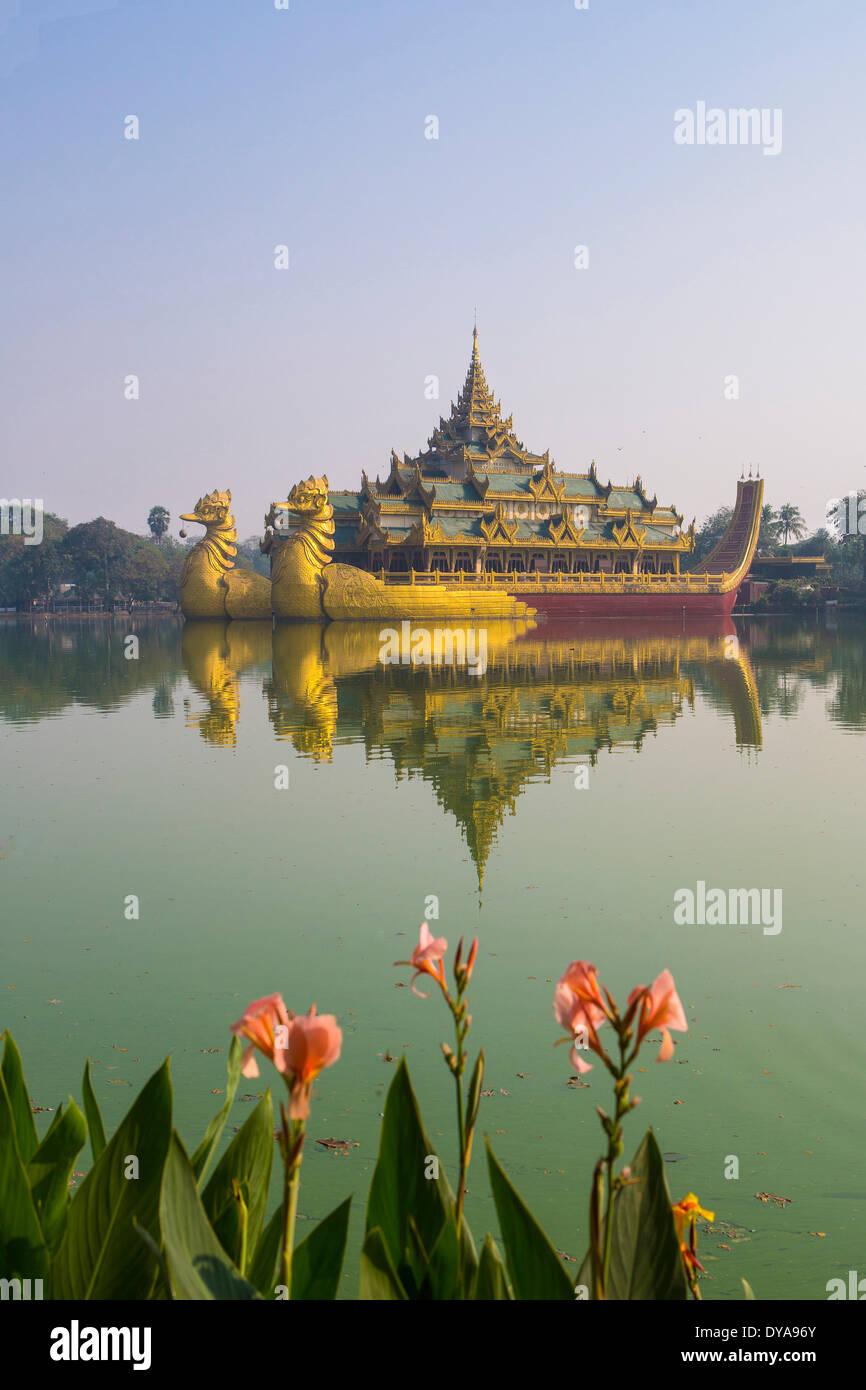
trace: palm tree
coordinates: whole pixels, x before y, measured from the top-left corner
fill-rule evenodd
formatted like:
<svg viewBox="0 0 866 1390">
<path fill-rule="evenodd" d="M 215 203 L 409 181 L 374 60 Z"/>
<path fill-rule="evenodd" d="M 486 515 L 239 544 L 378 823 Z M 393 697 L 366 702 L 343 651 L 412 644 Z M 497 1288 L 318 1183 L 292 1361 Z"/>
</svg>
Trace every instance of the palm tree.
<svg viewBox="0 0 866 1390">
<path fill-rule="evenodd" d="M 795 541 L 801 539 L 807 532 L 807 526 L 798 507 L 793 504 L 784 504 L 778 509 L 777 518 L 778 528 L 783 534 L 783 544 L 788 545 L 789 534 L 793 536 Z"/>
<path fill-rule="evenodd" d="M 772 507 L 768 504 L 764 504 L 762 508 L 758 544 L 759 551 L 763 553 L 773 550 L 777 542 L 779 529 L 779 523 Z"/>
<path fill-rule="evenodd" d="M 147 521 L 148 526 L 157 544 L 161 543 L 162 536 L 168 529 L 170 518 L 170 514 L 167 509 L 161 506 L 154 506 L 150 511 Z"/>
</svg>

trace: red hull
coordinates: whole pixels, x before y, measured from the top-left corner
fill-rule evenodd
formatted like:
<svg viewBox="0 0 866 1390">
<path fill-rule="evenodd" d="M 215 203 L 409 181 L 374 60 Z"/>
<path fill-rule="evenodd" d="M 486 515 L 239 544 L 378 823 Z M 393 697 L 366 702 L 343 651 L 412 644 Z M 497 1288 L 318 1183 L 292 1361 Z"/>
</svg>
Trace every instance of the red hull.
<svg viewBox="0 0 866 1390">
<path fill-rule="evenodd" d="M 737 588 L 725 593 L 638 593 L 630 594 L 606 593 L 584 594 L 577 592 L 552 593 L 548 592 L 532 593 L 528 586 L 515 586 L 511 593 L 536 609 L 538 614 L 558 618 L 575 617 L 604 619 L 611 618 L 637 618 L 681 621 L 683 617 L 718 618 L 729 617 L 737 596 Z"/>
</svg>

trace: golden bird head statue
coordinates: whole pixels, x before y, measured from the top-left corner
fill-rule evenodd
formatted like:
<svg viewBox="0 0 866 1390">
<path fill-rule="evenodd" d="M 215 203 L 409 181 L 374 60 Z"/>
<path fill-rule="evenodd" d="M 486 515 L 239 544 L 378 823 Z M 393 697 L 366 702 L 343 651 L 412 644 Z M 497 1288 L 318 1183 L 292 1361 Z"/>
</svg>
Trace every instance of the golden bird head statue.
<svg viewBox="0 0 866 1390">
<path fill-rule="evenodd" d="M 219 526 L 224 525 L 229 521 L 231 513 L 231 492 L 215 490 L 198 500 L 192 512 L 188 514 L 181 514 L 181 520 L 191 522 L 197 522 L 207 527 Z"/>
<path fill-rule="evenodd" d="M 278 510 L 287 510 L 302 514 L 312 514 L 324 512 L 328 508 L 329 484 L 327 476 L 316 478 L 311 475 L 308 479 L 293 486 L 285 503 L 275 504 Z"/>
</svg>

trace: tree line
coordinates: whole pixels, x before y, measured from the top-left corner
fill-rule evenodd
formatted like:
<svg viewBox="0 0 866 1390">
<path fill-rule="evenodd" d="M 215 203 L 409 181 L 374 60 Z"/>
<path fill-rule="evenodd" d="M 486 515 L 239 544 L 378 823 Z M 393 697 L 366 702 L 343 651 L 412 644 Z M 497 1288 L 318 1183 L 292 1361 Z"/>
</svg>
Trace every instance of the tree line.
<svg viewBox="0 0 866 1390">
<path fill-rule="evenodd" d="M 36 604 L 54 604 L 70 599 L 111 609 L 137 603 L 178 601 L 183 564 L 196 539 L 183 543 L 166 535 L 171 517 L 165 507 L 153 507 L 148 517 L 149 537 L 130 532 L 102 516 L 69 528 L 67 521 L 47 511 L 43 517 L 43 538 L 40 544 L 27 544 L 21 535 L 0 536 L 0 607 L 28 608 Z M 237 565 L 268 574 L 268 563 L 258 550 L 258 538 L 253 536 L 238 546 Z"/>
</svg>

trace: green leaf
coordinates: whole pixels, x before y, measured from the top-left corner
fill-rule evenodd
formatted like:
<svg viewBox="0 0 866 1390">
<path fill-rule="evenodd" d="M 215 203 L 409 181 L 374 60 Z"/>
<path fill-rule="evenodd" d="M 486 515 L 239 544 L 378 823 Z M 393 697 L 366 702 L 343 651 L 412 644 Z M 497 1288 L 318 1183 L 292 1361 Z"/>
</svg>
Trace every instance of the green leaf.
<svg viewBox="0 0 866 1390">
<path fill-rule="evenodd" d="M 362 1250 L 360 1264 L 360 1285 L 359 1298 L 363 1301 L 406 1301 L 407 1295 L 396 1273 L 381 1229 L 377 1227 L 367 1232 Z"/>
<path fill-rule="evenodd" d="M 0 1068 L 0 1277 L 44 1278 L 48 1270 L 48 1253 L 18 1145 L 15 1107 L 9 1092 L 4 1071 Z"/>
<path fill-rule="evenodd" d="M 351 1196 L 320 1222 L 293 1251 L 291 1301 L 334 1300 L 338 1289 L 347 1240 L 351 1201 Z"/>
<path fill-rule="evenodd" d="M 177 1135 L 173 1133 L 166 1164 L 160 1203 L 160 1223 L 165 1251 L 165 1259 L 174 1298 L 181 1301 L 240 1300 L 247 1301 L 260 1298 L 255 1288 L 246 1281 L 228 1258 L 209 1223 L 197 1188 L 193 1169 Z"/>
<path fill-rule="evenodd" d="M 55 1251 L 64 1232 L 70 1198 L 69 1182 L 76 1158 L 86 1142 L 87 1130 L 85 1117 L 70 1096 L 67 1108 L 59 1107 L 52 1125 L 27 1166 L 27 1177 L 46 1243 L 51 1251 Z"/>
<path fill-rule="evenodd" d="M 133 1231 L 133 1219 L 152 1233 L 157 1229 L 160 1190 L 172 1131 L 172 1090 L 168 1061 L 150 1078 L 70 1202 L 66 1230 L 55 1260 L 52 1297 L 62 1299 L 147 1299 L 156 1271 L 153 1255 Z M 138 1178 L 125 1176 L 131 1156 L 138 1159 Z"/>
<path fill-rule="evenodd" d="M 230 1258 L 237 1259 L 239 1235 L 239 1210 L 232 1188 L 233 1178 L 240 1184 L 248 1209 L 247 1246 L 250 1253 L 256 1248 L 264 1221 L 274 1151 L 273 1112 L 270 1091 L 267 1091 L 232 1141 L 220 1160 L 202 1194 L 202 1205 L 217 1236 Z"/>
<path fill-rule="evenodd" d="M 631 1179 L 638 1179 L 621 1190 L 615 1201 L 610 1268 L 606 1291 L 607 1300 L 642 1300 L 665 1301 L 688 1299 L 688 1292 L 661 1151 L 651 1128 L 646 1134 L 631 1164 Z"/>
<path fill-rule="evenodd" d="M 508 1270 L 515 1298 L 522 1300 L 561 1300 L 574 1298 L 571 1282 L 553 1245 L 509 1180 L 494 1155 L 488 1140 L 487 1151 L 490 1180 L 506 1256 Z"/>
<path fill-rule="evenodd" d="M 192 1156 L 191 1163 L 200 1188 L 220 1139 L 236 1093 L 241 1072 L 242 1047 L 238 1038 L 233 1036 L 227 1060 L 227 1078 L 225 1103 L 217 1115 L 212 1118 L 202 1141 Z"/>
<path fill-rule="evenodd" d="M 472 1297 L 478 1301 L 509 1300 L 511 1296 L 508 1286 L 505 1269 L 500 1255 L 492 1236 L 488 1233 L 483 1246 Z"/>
<path fill-rule="evenodd" d="M 277 1280 L 277 1269 L 280 1253 L 282 1230 L 282 1202 L 275 1210 L 261 1234 L 254 1255 L 247 1272 L 249 1279 L 260 1292 L 267 1298 L 273 1299 Z"/>
<path fill-rule="evenodd" d="M 4 1035 L 4 1046 L 0 1070 L 5 1081 L 13 1118 L 19 1153 L 23 1164 L 28 1163 L 38 1146 L 39 1141 L 28 1091 L 24 1077 L 21 1056 L 9 1030 Z"/>
<path fill-rule="evenodd" d="M 465 1299 L 471 1299 L 478 1268 L 478 1258 L 473 1237 L 464 1215 L 461 1222 L 460 1243 L 460 1269 L 461 1297 Z"/>
<path fill-rule="evenodd" d="M 90 1062 L 88 1057 L 86 1062 L 82 1084 L 82 1096 L 92 1156 L 95 1163 L 106 1146 L 106 1136 L 99 1106 L 93 1088 L 90 1073 Z"/>
<path fill-rule="evenodd" d="M 462 1297 L 459 1262 L 459 1250 L 460 1246 L 454 1214 L 449 1214 L 429 1256 L 429 1297 L 437 1301 L 453 1301 Z"/>
<path fill-rule="evenodd" d="M 425 1131 L 405 1060 L 401 1059 L 387 1094 L 377 1161 L 369 1193 L 366 1216 L 366 1231 L 379 1228 L 393 1264 L 401 1279 L 410 1272 L 405 1267 L 409 1245 L 409 1217 L 411 1213 L 424 1248 L 428 1251 L 432 1249 L 453 1206 L 453 1195 L 441 1164 L 438 1178 L 425 1178 L 430 1161 L 436 1154 Z"/>
</svg>

